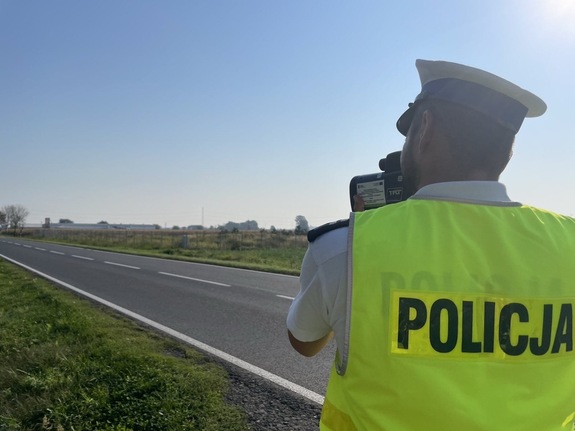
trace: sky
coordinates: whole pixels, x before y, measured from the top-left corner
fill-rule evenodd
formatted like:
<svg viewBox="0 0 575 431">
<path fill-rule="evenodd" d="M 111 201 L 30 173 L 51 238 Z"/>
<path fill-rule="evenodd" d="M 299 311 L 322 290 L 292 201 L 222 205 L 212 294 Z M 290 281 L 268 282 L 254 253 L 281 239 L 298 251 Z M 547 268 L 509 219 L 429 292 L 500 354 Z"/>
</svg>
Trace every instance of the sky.
<svg viewBox="0 0 575 431">
<path fill-rule="evenodd" d="M 377 172 L 379 159 L 402 148 L 404 139 L 395 128 L 395 121 L 421 89 L 415 59 L 454 61 L 490 71 L 540 96 L 549 106 L 543 117 L 526 119 L 516 138 L 514 157 L 501 178 L 513 200 L 575 216 L 575 151 L 570 132 L 573 122 L 573 80 L 575 66 L 575 0 L 338 1 L 334 0 L 121 0 L 0 0 L 0 206 L 18 204 L 29 209 L 28 225 L 67 218 L 77 223 L 146 223 L 169 227 L 193 225 L 215 226 L 255 219 L 261 228 L 295 228 L 295 217 L 302 214 L 312 227 L 349 216 L 349 180 L 356 175 Z"/>
</svg>

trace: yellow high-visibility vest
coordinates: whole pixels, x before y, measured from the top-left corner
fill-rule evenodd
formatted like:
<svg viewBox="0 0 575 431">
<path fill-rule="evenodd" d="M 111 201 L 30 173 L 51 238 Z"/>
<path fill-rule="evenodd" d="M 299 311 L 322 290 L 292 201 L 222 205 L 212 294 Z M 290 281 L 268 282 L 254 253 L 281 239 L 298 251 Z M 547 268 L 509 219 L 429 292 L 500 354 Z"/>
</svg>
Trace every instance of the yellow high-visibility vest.
<svg viewBox="0 0 575 431">
<path fill-rule="evenodd" d="M 439 431 L 573 431 L 575 412 L 575 366 L 574 333 L 575 287 L 575 220 L 531 207 L 483 205 L 412 199 L 405 202 L 354 215 L 349 226 L 353 231 L 349 344 L 348 356 L 342 351 L 344 373 L 333 367 L 322 413 L 320 429 L 332 431 L 420 431 L 424 430 Z"/>
</svg>

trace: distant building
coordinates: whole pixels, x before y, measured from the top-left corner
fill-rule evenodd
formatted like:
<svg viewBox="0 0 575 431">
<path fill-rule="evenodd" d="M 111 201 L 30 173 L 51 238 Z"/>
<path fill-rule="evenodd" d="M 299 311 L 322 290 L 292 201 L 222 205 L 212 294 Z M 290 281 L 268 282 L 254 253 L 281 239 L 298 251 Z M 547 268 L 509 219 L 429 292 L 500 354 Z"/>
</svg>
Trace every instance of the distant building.
<svg viewBox="0 0 575 431">
<path fill-rule="evenodd" d="M 239 223 L 233 222 L 229 222 L 224 225 L 220 225 L 219 228 L 224 230 L 231 231 L 237 230 L 241 231 L 252 230 L 259 230 L 258 223 L 255 221 L 251 220 L 247 220 L 247 221 Z"/>
<path fill-rule="evenodd" d="M 158 225 L 148 224 L 117 224 L 95 223 L 87 224 L 89 223 L 52 223 L 48 226 L 52 229 L 86 230 L 111 230 L 109 229 L 118 230 L 156 230 Z"/>
<path fill-rule="evenodd" d="M 187 226 L 187 230 L 203 230 L 204 228 L 204 226 L 200 225 L 189 225 L 191 226 Z"/>
</svg>

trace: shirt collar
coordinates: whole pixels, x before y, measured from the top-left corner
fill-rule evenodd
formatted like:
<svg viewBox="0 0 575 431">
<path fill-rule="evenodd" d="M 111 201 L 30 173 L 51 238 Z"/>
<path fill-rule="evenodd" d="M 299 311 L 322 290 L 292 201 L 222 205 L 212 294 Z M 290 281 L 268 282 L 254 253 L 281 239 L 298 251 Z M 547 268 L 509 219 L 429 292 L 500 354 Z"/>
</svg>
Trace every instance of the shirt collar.
<svg viewBox="0 0 575 431">
<path fill-rule="evenodd" d="M 456 182 L 444 182 L 431 184 L 423 187 L 416 192 L 412 197 L 416 199 L 431 199 L 457 201 L 475 203 L 511 203 L 520 204 L 510 200 L 505 185 L 496 181 L 458 181 Z"/>
</svg>

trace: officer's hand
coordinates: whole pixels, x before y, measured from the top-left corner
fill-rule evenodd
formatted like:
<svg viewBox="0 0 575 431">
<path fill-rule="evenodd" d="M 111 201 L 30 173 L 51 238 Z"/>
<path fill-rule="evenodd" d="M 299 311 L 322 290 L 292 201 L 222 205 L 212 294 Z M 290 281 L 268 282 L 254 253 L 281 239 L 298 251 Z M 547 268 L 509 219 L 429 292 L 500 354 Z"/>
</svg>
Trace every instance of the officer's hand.
<svg viewBox="0 0 575 431">
<path fill-rule="evenodd" d="M 365 210 L 365 203 L 363 199 L 360 195 L 354 195 L 353 198 L 354 203 L 353 207 L 353 211 L 356 212 L 361 212 Z"/>
</svg>

